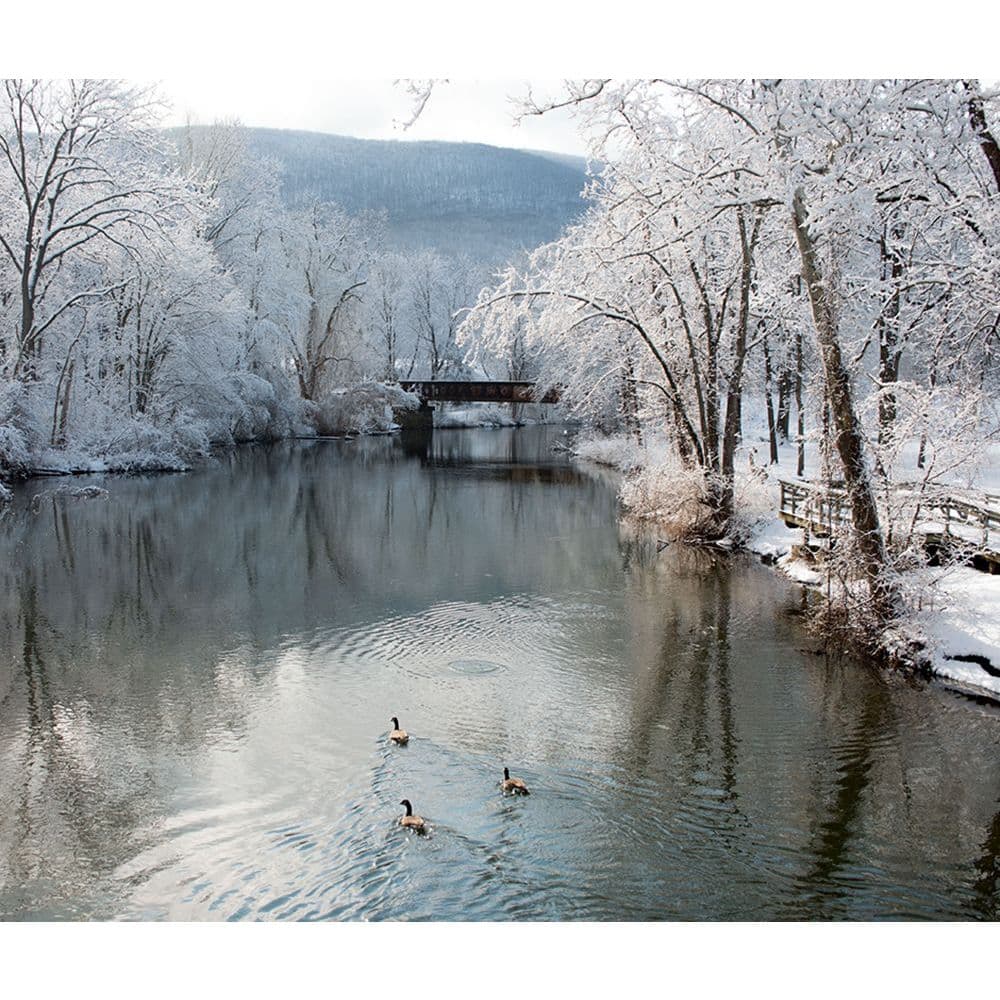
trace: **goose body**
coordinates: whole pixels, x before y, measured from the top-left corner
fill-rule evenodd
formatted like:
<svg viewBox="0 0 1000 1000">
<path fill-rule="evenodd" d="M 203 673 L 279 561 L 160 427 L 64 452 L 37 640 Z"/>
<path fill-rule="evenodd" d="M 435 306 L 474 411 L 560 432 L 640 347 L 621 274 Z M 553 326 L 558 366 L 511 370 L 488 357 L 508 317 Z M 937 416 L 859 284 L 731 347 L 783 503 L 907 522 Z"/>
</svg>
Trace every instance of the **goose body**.
<svg viewBox="0 0 1000 1000">
<path fill-rule="evenodd" d="M 393 728 L 389 735 L 390 741 L 399 745 L 404 745 L 408 743 L 409 736 L 405 730 L 400 729 L 397 717 L 392 717 Z"/>
<path fill-rule="evenodd" d="M 504 777 L 502 784 L 502 791 L 506 794 L 529 794 L 529 791 L 525 783 L 520 778 L 511 778 L 509 774 L 509 770 L 506 766 L 503 771 Z"/>
<path fill-rule="evenodd" d="M 412 805 L 408 799 L 403 799 L 400 804 L 406 806 L 406 813 L 399 818 L 399 824 L 404 827 L 416 830 L 422 832 L 425 830 L 425 822 L 423 818 L 412 813 Z"/>
</svg>

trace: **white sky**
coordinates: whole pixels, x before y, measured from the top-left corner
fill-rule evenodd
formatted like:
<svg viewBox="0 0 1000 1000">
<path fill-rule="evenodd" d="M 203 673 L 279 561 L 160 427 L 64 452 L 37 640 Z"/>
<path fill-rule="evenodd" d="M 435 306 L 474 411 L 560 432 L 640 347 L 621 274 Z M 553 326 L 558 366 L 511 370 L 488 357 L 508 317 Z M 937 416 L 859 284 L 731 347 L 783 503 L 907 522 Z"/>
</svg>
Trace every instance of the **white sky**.
<svg viewBox="0 0 1000 1000">
<path fill-rule="evenodd" d="M 524 94 L 528 80 L 450 80 L 436 84 L 430 99 L 418 120 L 405 132 L 398 123 L 410 119 L 413 104 L 402 85 L 390 80 L 285 79 L 279 88 L 271 75 L 210 77 L 176 76 L 159 79 L 161 91 L 174 107 L 167 124 L 182 124 L 189 119 L 205 125 L 217 119 L 237 118 L 247 126 L 299 129 L 379 139 L 466 141 L 585 155 L 585 151 L 569 112 L 560 111 L 532 117 L 515 126 L 509 97 Z M 535 94 L 557 93 L 559 80 L 531 80 Z"/>
<path fill-rule="evenodd" d="M 966 0 L 962 6 L 919 18 L 911 0 L 838 0 L 837 4 L 805 5 L 799 0 L 715 0 L 711 5 L 625 0 L 596 5 L 574 0 L 506 0 L 501 4 L 478 4 L 468 0 L 185 0 L 143 5 L 131 0 L 46 0 L 44 42 L 6 47 L 5 70 L 12 76 L 110 76 L 159 81 L 175 108 L 170 123 L 236 118 L 249 126 L 287 127 L 375 138 L 462 140 L 583 154 L 569 113 L 530 119 L 514 128 L 508 100 L 529 78 L 540 86 L 566 77 L 767 77 L 972 76 L 995 81 L 1000 75 L 995 44 L 995 0 Z M 438 88 L 420 121 L 404 134 L 393 124 L 410 110 L 404 92 L 391 83 L 397 77 L 447 77 L 451 82 Z M 34 38 L 39 30 L 34 7 L 7 5 L 2 20 L 8 38 Z"/>
</svg>

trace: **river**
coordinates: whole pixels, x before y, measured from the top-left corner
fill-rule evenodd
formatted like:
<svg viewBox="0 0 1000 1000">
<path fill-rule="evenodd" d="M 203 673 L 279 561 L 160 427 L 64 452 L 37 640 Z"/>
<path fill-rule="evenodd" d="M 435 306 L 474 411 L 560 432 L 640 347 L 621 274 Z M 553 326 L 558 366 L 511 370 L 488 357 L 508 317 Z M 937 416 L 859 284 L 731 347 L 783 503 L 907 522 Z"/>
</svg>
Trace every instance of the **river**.
<svg viewBox="0 0 1000 1000">
<path fill-rule="evenodd" d="M 799 588 L 756 562 L 674 545 L 657 554 L 655 540 L 619 525 L 613 481 L 575 467 L 551 445 L 565 440 L 561 427 L 438 432 L 430 445 L 389 437 L 243 447 L 183 476 L 32 481 L 17 488 L 14 508 L 0 523 L 0 919 L 510 919 L 587 920 L 889 918 L 996 919 L 1000 910 L 1000 713 L 939 687 L 810 653 Z M 403 797 L 429 822 L 424 837 L 397 826 Z M 504 765 L 529 784 L 530 796 L 505 798 L 498 789 Z M 405 748 L 387 743 L 391 715 L 412 735 Z M 108 496 L 81 498 L 51 492 L 97 484 Z"/>
</svg>

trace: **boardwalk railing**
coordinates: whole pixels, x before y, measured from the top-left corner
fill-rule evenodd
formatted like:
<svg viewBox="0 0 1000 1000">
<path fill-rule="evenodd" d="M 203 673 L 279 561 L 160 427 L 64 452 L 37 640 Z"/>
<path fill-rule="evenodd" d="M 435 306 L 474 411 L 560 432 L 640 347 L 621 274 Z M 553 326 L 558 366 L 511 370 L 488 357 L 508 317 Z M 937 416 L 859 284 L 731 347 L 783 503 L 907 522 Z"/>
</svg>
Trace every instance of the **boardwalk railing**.
<svg viewBox="0 0 1000 1000">
<path fill-rule="evenodd" d="M 983 550 L 991 550 L 1000 552 L 1000 509 L 993 509 L 989 506 L 975 504 L 959 498 L 948 496 L 932 506 L 943 515 L 943 533 L 946 538 L 954 538 L 969 542 L 975 542 Z"/>
<path fill-rule="evenodd" d="M 1000 497 L 986 493 L 981 501 L 951 493 L 921 491 L 907 484 L 901 484 L 892 493 L 892 510 L 887 518 L 890 530 L 903 527 L 923 536 L 926 544 L 966 550 L 993 572 L 1000 570 Z M 779 480 L 780 489 L 779 516 L 790 527 L 798 527 L 818 537 L 829 537 L 839 528 L 851 522 L 851 512 L 846 490 L 837 486 L 826 487 L 802 481 Z"/>
<path fill-rule="evenodd" d="M 789 527 L 801 527 L 820 537 L 831 534 L 835 528 L 851 521 L 846 491 L 833 486 L 825 488 L 810 483 L 779 480 L 780 488 L 779 515 Z"/>
</svg>

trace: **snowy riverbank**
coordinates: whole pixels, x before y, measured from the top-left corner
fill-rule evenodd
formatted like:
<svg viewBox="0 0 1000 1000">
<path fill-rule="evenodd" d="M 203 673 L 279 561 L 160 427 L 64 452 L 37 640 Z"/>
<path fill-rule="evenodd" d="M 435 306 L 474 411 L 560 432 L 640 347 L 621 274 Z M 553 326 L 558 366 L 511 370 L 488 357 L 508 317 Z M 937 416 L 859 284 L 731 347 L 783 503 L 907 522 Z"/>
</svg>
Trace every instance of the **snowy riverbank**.
<svg viewBox="0 0 1000 1000">
<path fill-rule="evenodd" d="M 1000 696 L 1000 575 L 991 575 L 963 565 L 922 570 L 921 585 L 926 596 L 911 620 L 915 638 L 922 640 L 934 675 Z M 745 520 L 751 526 L 744 546 L 767 564 L 774 566 L 791 579 L 807 587 L 819 587 L 824 581 L 816 566 L 798 553 L 804 540 L 802 530 L 789 528 L 779 519 L 779 478 L 795 478 L 795 449 L 791 446 L 782 447 L 778 466 L 761 466 L 761 450 L 766 457 L 766 443 L 757 441 L 744 447 L 736 487 L 752 505 Z M 579 440 L 573 448 L 579 458 L 630 473 L 645 469 L 645 479 L 653 478 L 648 471 L 662 457 L 659 446 L 641 448 L 622 438 Z M 981 457 L 982 463 L 975 477 L 977 486 L 993 491 L 1000 485 L 1000 454 L 995 446 Z M 818 456 L 812 444 L 807 450 L 807 470 L 818 468 Z M 645 517 L 655 517 L 655 511 L 645 510 Z"/>
<path fill-rule="evenodd" d="M 934 571 L 931 590 L 932 606 L 917 613 L 914 624 L 921 631 L 933 674 L 1000 695 L 1000 577 L 966 567 L 950 567 Z M 794 555 L 793 548 L 803 542 L 801 530 L 788 528 L 776 518 L 749 542 L 748 548 L 766 562 L 774 565 L 793 580 L 806 586 L 820 586 L 823 578 L 809 562 Z"/>
<path fill-rule="evenodd" d="M 1000 577 L 965 566 L 954 565 L 923 570 L 921 583 L 927 596 L 912 621 L 915 634 L 923 641 L 932 672 L 941 677 L 1000 695 Z M 767 562 L 772 563 L 793 580 L 807 586 L 818 586 L 824 579 L 814 566 L 793 554 L 793 547 L 803 543 L 803 531 L 786 527 L 777 517 L 779 495 L 778 478 L 795 478 L 795 453 L 792 445 L 780 449 L 779 465 L 766 467 L 767 481 L 774 516 L 761 525 L 748 544 L 749 549 Z M 956 487 L 976 487 L 994 493 L 1000 485 L 1000 448 L 994 444 L 979 454 L 979 466 L 953 478 Z M 903 450 L 907 467 L 901 472 L 916 473 L 916 444 Z M 807 450 L 807 470 L 818 468 L 818 455 L 814 446 Z"/>
</svg>

